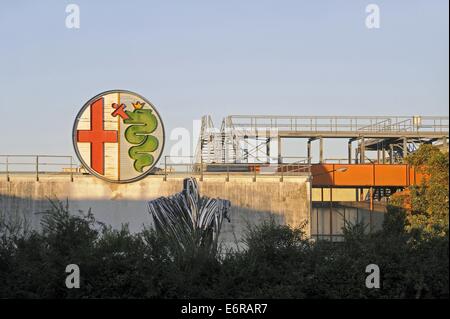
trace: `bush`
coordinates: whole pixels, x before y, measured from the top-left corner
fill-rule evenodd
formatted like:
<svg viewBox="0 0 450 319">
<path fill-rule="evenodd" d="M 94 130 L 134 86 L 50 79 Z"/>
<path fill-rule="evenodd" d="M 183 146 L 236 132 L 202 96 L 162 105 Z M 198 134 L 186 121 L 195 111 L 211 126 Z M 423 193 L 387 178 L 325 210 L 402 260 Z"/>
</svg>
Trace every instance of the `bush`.
<svg viewBox="0 0 450 319">
<path fill-rule="evenodd" d="M 449 274 L 448 235 L 423 238 L 415 238 L 403 228 L 405 215 L 398 211 L 390 212 L 383 231 L 366 235 L 362 225 L 348 225 L 344 232 L 345 239 L 341 244 L 326 241 L 312 242 L 306 239 L 301 228 L 292 229 L 286 226 L 278 225 L 272 220 L 257 226 L 249 227 L 245 240 L 247 248 L 241 251 L 231 251 L 216 255 L 206 254 L 187 255 L 180 259 L 171 252 L 171 243 L 151 229 L 147 229 L 137 234 L 131 234 L 125 224 L 120 230 L 114 230 L 96 221 L 91 213 L 76 215 L 70 214 L 67 206 L 57 203 L 43 216 L 42 232 L 30 231 L 21 231 L 21 227 L 5 227 L 8 223 L 3 220 L 0 224 L 0 281 L 0 298 L 449 298 Z M 65 284 L 65 266 L 73 262 L 81 268 L 80 289 L 66 289 Z M 377 264 L 381 271 L 381 289 L 369 289 L 365 288 L 366 266 L 372 263 Z"/>
</svg>

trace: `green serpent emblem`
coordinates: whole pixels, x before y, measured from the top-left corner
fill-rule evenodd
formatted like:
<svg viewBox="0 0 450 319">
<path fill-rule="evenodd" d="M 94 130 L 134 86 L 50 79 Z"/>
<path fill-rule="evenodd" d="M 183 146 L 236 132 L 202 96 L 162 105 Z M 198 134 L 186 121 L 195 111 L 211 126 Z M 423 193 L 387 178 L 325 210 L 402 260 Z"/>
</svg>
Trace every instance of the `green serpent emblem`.
<svg viewBox="0 0 450 319">
<path fill-rule="evenodd" d="M 154 157 L 150 153 L 155 151 L 158 147 L 159 143 L 157 138 L 151 135 L 156 129 L 158 125 L 157 118 L 152 114 L 152 110 L 148 109 L 135 109 L 133 112 L 125 111 L 129 118 L 124 120 L 124 124 L 133 124 L 125 129 L 125 139 L 131 144 L 136 144 L 136 146 L 131 146 L 128 152 L 130 158 L 134 160 L 134 169 L 138 172 L 142 173 L 144 167 L 152 165 L 154 161 Z"/>
</svg>

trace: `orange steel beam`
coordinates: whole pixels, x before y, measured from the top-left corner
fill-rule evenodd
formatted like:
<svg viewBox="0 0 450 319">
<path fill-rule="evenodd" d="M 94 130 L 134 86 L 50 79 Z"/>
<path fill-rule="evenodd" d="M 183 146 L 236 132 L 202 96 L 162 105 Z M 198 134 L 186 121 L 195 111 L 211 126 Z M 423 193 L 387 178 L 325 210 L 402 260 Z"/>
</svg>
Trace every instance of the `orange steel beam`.
<svg viewBox="0 0 450 319">
<path fill-rule="evenodd" d="M 417 172 L 412 166 L 405 164 L 314 164 L 311 166 L 312 182 L 312 187 L 407 187 L 411 185 L 420 184 L 425 175 Z M 348 168 L 344 171 L 339 171 L 339 168 Z"/>
</svg>

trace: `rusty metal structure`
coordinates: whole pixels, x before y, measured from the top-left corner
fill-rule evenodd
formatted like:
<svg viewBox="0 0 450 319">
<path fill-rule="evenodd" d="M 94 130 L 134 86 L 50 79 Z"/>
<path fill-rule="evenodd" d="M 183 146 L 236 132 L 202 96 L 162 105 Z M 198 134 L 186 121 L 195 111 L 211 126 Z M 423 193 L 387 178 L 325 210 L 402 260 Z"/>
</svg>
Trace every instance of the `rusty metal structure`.
<svg viewBox="0 0 450 319">
<path fill-rule="evenodd" d="M 377 151 L 377 163 L 399 163 L 408 153 L 414 151 L 421 143 L 435 143 L 439 141 L 447 148 L 449 118 L 444 116 L 287 116 L 265 115 L 231 115 L 223 119 L 220 129 L 214 127 L 211 116 L 203 116 L 200 135 L 195 156 L 197 163 L 258 163 L 267 162 L 275 156 L 270 156 L 270 147 L 275 139 L 278 154 L 277 159 L 281 163 L 282 139 L 303 138 L 307 139 L 307 156 L 311 165 L 311 145 L 313 141 L 319 141 L 320 155 L 319 163 L 324 163 L 323 152 L 323 140 L 330 138 L 348 139 L 347 163 L 362 164 L 373 161 L 365 155 L 370 151 Z M 260 155 L 262 151 L 266 154 L 261 161 Z M 353 154 L 353 143 L 357 144 Z"/>
<path fill-rule="evenodd" d="M 212 165 L 226 167 L 232 164 L 243 164 L 263 168 L 269 166 L 276 167 L 276 171 L 281 174 L 292 169 L 296 165 L 308 165 L 312 178 L 312 187 L 321 188 L 370 188 L 380 197 L 387 197 L 397 188 L 403 188 L 418 182 L 417 175 L 412 168 L 404 164 L 404 159 L 409 153 L 413 152 L 422 144 L 435 144 L 448 149 L 449 117 L 443 116 L 287 116 L 265 115 L 231 115 L 223 119 L 220 129 L 215 128 L 210 116 L 203 116 L 200 135 L 195 156 L 195 163 L 207 168 Z M 324 159 L 324 139 L 347 139 L 347 158 L 338 160 L 338 164 L 332 164 Z M 307 139 L 306 159 L 292 161 L 289 157 L 282 156 L 283 143 L 284 139 Z M 319 163 L 312 163 L 312 141 L 319 141 Z M 376 152 L 376 157 L 366 156 L 370 152 Z M 345 166 L 346 172 L 340 173 L 339 169 Z M 272 153 L 276 148 L 276 154 Z"/>
<path fill-rule="evenodd" d="M 346 203 L 355 206 L 346 210 L 356 212 L 356 220 L 359 220 L 358 209 L 366 212 L 371 230 L 373 223 L 373 212 L 378 206 L 385 207 L 383 201 L 388 199 L 392 194 L 409 186 L 419 184 L 425 177 L 404 162 L 406 156 L 417 149 L 422 144 L 434 144 L 448 150 L 449 124 L 449 117 L 443 116 L 287 116 L 265 115 L 232 115 L 224 118 L 220 128 L 215 128 L 210 116 L 203 117 L 194 163 L 209 172 L 211 165 L 222 167 L 222 171 L 226 171 L 229 179 L 228 166 L 233 165 L 243 165 L 243 171 L 248 166 L 252 167 L 255 175 L 252 181 L 256 181 L 256 170 L 272 167 L 276 173 L 281 175 L 291 172 L 310 174 L 312 188 L 321 191 L 321 200 L 313 202 L 311 220 L 315 220 L 317 224 L 313 223 L 316 233 L 312 232 L 312 236 L 318 238 L 326 237 L 333 241 L 338 236 L 334 219 L 338 215 L 347 220 L 345 207 L 336 207 L 340 199 L 333 198 L 333 190 L 354 189 L 354 201 Z M 298 160 L 283 156 L 283 141 L 287 139 L 306 139 L 306 159 Z M 343 139 L 347 141 L 346 157 L 332 160 L 324 158 L 324 139 Z M 313 142 L 319 146 L 319 158 L 317 163 L 312 163 L 312 150 Z M 328 223 L 328 229 L 318 226 L 325 221 Z M 324 189 L 329 193 L 328 200 L 324 200 Z M 303 169 L 293 169 L 299 166 Z"/>
</svg>

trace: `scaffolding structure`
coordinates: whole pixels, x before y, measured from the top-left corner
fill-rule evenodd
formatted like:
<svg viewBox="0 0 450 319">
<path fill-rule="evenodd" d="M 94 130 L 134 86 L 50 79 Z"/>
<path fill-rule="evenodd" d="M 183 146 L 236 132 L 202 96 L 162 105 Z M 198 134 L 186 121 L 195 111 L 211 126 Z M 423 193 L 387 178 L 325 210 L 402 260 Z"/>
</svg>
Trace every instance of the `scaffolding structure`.
<svg viewBox="0 0 450 319">
<path fill-rule="evenodd" d="M 449 117 L 441 116 L 290 116 L 268 115 L 231 115 L 224 118 L 220 128 L 214 127 L 211 116 L 207 115 L 202 117 L 201 131 L 195 155 L 195 163 L 261 163 L 280 162 L 287 157 L 281 157 L 282 139 L 295 138 L 307 138 L 307 158 L 311 164 L 311 142 L 319 140 L 319 163 L 323 163 L 323 140 L 327 138 L 342 138 L 348 140 L 348 152 L 347 163 L 362 164 L 373 161 L 366 156 L 366 151 L 377 151 L 376 163 L 399 163 L 407 154 L 416 150 L 419 145 L 425 143 L 440 143 L 444 148 L 448 147 L 448 139 Z M 272 156 L 271 149 L 276 149 L 276 155 Z M 353 152 L 352 142 L 357 144 Z"/>
</svg>

